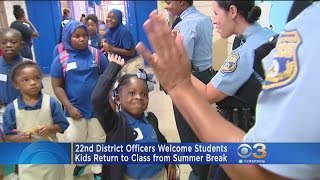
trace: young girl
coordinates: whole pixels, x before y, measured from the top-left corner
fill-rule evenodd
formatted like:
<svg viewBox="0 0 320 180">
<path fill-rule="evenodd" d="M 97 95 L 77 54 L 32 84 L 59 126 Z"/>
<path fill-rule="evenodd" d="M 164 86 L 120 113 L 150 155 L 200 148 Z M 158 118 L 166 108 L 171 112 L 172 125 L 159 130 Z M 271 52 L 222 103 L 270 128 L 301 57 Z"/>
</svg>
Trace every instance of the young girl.
<svg viewBox="0 0 320 180">
<path fill-rule="evenodd" d="M 36 28 L 31 21 L 29 21 L 26 17 L 26 15 L 24 9 L 19 5 L 13 5 L 13 13 L 16 19 L 16 21 L 12 22 L 10 26 L 10 28 L 12 28 L 18 30 L 22 35 L 24 43 L 22 49 L 20 50 L 21 56 L 26 58 L 33 59 L 32 48 L 31 48 L 33 44 L 32 39 L 34 38 L 38 38 L 39 36 L 39 34 Z"/>
<path fill-rule="evenodd" d="M 124 67 L 121 70 L 121 72 L 119 76 L 126 74 L 136 73 L 139 68 L 143 68 L 144 66 L 144 62 L 143 58 L 139 55 L 135 49 L 135 44 L 131 33 L 127 28 L 127 27 L 123 25 L 122 20 L 122 13 L 121 11 L 116 9 L 112 9 L 109 13 L 106 21 L 106 25 L 108 26 L 105 37 L 104 36 L 105 41 L 103 43 L 103 47 L 105 52 L 108 52 L 117 54 L 123 57 L 126 63 Z"/>
<path fill-rule="evenodd" d="M 120 78 L 113 90 L 113 98 L 108 98 L 108 93 L 112 88 L 117 75 L 124 63 L 124 59 L 117 55 L 110 55 L 109 53 L 108 58 L 110 62 L 105 72 L 101 75 L 95 88 L 92 98 L 94 110 L 104 130 L 108 135 L 107 142 L 144 143 L 166 143 L 166 140 L 158 128 L 157 123 L 158 125 L 157 119 L 153 113 L 149 113 L 145 116 L 145 111 L 148 105 L 148 97 L 149 91 L 153 90 L 153 82 L 149 76 L 143 71 L 141 71 L 136 74 L 128 74 Z M 103 165 L 103 179 L 149 179 L 175 179 L 176 168 L 175 165 L 168 165 L 168 177 L 166 176 L 165 165 L 163 164 L 149 164 L 145 165 L 141 164 L 130 164 L 126 165 Z M 115 104 L 116 108 L 112 105 Z"/>
<path fill-rule="evenodd" d="M 4 133 L 6 136 L 6 140 L 10 142 L 31 142 L 43 140 L 57 141 L 56 133 L 65 131 L 69 125 L 69 124 L 65 117 L 58 101 L 52 97 L 41 93 L 42 83 L 41 84 L 42 75 L 40 69 L 36 63 L 29 60 L 23 60 L 14 66 L 12 70 L 12 81 L 17 89 L 20 91 L 21 95 L 6 107 L 4 114 Z M 19 165 L 19 179 L 64 179 L 64 165 L 33 165 L 29 164 L 27 165 Z"/>
<path fill-rule="evenodd" d="M 84 24 L 86 24 L 86 15 L 85 14 L 81 14 L 80 21 L 81 22 Z"/>
<path fill-rule="evenodd" d="M 86 21 L 86 25 L 88 28 L 89 33 L 89 37 L 88 44 L 95 48 L 100 49 L 102 48 L 101 42 L 102 38 L 99 34 L 98 31 L 98 20 L 97 16 L 93 14 L 89 14 L 87 17 Z"/>
<path fill-rule="evenodd" d="M 106 68 L 108 62 L 105 56 L 99 51 L 98 52 L 93 48 L 89 48 L 88 43 L 89 32 L 87 26 L 78 21 L 70 20 L 63 29 L 62 39 L 64 47 L 64 52 L 55 57 L 51 66 L 51 79 L 54 92 L 65 108 L 65 114 L 70 125 L 66 132 L 67 139 L 72 142 L 105 142 L 105 134 L 94 114 L 91 102 L 91 95 L 100 75 Z M 85 166 L 77 165 L 74 170 L 73 176 L 81 176 Z M 92 171 L 98 179 L 101 170 L 101 165 L 92 165 Z M 63 58 L 67 58 L 64 63 L 60 63 Z M 95 55 L 92 54 L 92 50 L 96 51 Z"/>
<path fill-rule="evenodd" d="M 102 38 L 103 37 L 106 35 L 107 26 L 103 23 L 100 23 L 99 26 L 99 34 Z"/>
</svg>

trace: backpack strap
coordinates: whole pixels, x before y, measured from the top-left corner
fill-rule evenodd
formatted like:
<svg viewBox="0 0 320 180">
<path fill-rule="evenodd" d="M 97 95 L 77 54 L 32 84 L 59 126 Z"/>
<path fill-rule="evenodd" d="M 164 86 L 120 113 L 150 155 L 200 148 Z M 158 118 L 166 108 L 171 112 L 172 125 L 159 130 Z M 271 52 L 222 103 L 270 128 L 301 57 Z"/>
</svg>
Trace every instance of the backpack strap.
<svg viewBox="0 0 320 180">
<path fill-rule="evenodd" d="M 100 61 L 100 57 L 99 50 L 91 46 L 88 46 L 88 47 L 90 51 L 94 57 L 97 63 L 98 68 L 99 70 L 99 74 L 102 74 L 100 64 L 101 66 Z"/>
<path fill-rule="evenodd" d="M 59 57 L 61 66 L 63 73 L 64 80 L 66 77 L 67 65 L 69 57 L 69 53 L 65 50 L 63 50 L 60 54 L 60 59 Z"/>
<path fill-rule="evenodd" d="M 65 50 L 63 50 L 60 52 L 61 49 L 59 48 L 64 48 L 62 43 L 59 43 L 58 50 L 58 51 L 60 55 L 60 62 L 62 69 L 64 78 L 65 80 L 66 74 L 68 61 L 69 57 L 69 53 Z M 98 68 L 99 72 L 99 75 L 102 74 L 100 66 L 100 57 L 99 50 L 97 50 L 97 49 L 90 46 L 88 46 L 88 47 L 90 51 L 94 57 L 97 63 Z"/>
<path fill-rule="evenodd" d="M 61 41 L 58 45 L 58 53 L 61 54 L 64 50 L 64 46 L 62 42 Z"/>
</svg>

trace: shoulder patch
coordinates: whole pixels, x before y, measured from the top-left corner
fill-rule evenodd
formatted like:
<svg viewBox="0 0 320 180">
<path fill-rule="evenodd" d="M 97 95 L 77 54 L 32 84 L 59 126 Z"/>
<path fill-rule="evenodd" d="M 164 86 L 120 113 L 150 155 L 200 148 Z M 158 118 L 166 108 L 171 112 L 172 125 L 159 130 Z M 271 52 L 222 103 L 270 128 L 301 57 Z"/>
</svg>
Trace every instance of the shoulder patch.
<svg viewBox="0 0 320 180">
<path fill-rule="evenodd" d="M 237 67 L 237 62 L 240 58 L 239 54 L 237 53 L 231 53 L 228 57 L 224 62 L 224 63 L 220 69 L 221 72 L 224 73 L 231 73 L 235 71 Z"/>
<path fill-rule="evenodd" d="M 271 69 L 267 70 L 266 77 L 262 90 L 266 90 L 283 87 L 291 83 L 295 80 L 299 70 L 297 58 L 297 52 L 298 48 L 302 41 L 301 37 L 298 32 L 299 31 L 293 30 L 295 31 L 287 31 L 280 35 L 278 40 L 273 58 Z"/>
</svg>

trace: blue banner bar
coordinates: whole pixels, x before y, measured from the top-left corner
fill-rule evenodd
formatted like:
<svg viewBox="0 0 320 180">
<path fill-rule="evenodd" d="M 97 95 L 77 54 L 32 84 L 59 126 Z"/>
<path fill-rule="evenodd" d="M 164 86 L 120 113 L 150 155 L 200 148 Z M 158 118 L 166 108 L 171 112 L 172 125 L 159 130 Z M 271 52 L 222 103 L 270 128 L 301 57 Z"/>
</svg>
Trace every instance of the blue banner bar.
<svg viewBox="0 0 320 180">
<path fill-rule="evenodd" d="M 40 142 L 28 143 L 0 143 L 0 164 L 71 164 L 71 143 L 57 143 L 46 141 L 38 141 Z"/>
<path fill-rule="evenodd" d="M 43 141 L 32 143 L 0 143 L 0 164 L 93 164 L 157 164 L 161 163 L 190 164 L 320 164 L 320 143 L 178 143 L 156 144 L 143 143 L 139 144 L 126 144 L 122 143 L 118 144 L 108 143 L 56 143 Z"/>
</svg>

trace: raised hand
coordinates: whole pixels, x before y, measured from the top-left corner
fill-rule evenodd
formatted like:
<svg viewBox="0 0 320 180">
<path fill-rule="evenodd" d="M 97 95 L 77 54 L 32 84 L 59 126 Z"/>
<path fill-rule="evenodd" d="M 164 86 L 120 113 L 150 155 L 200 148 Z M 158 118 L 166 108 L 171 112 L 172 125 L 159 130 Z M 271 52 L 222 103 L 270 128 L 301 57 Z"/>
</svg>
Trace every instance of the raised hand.
<svg viewBox="0 0 320 180">
<path fill-rule="evenodd" d="M 186 52 L 183 45 L 182 38 L 180 34 L 177 35 L 177 38 L 173 38 L 171 30 L 167 25 L 167 22 L 162 14 L 158 14 L 157 10 L 155 10 L 149 15 L 149 19 L 145 22 L 143 26 L 146 33 L 149 41 L 155 53 L 151 54 L 146 48 L 142 42 L 139 42 L 136 48 L 144 58 L 148 60 L 155 72 L 160 83 L 164 88 L 168 94 L 175 88 L 182 85 L 186 87 L 192 86 L 190 77 L 191 71 L 191 65 Z"/>
<path fill-rule="evenodd" d="M 120 58 L 122 57 L 116 54 L 110 53 L 108 53 L 108 59 L 111 63 L 111 61 L 116 63 L 122 66 L 126 63 L 125 62 L 123 58 Z"/>
</svg>

